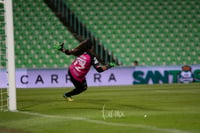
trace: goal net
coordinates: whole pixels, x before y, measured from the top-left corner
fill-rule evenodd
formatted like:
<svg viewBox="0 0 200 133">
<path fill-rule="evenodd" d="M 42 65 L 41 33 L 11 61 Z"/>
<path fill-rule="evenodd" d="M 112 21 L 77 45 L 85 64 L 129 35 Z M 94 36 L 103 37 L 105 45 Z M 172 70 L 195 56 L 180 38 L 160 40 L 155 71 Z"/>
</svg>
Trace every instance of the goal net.
<svg viewBox="0 0 200 133">
<path fill-rule="evenodd" d="M 0 111 L 8 111 L 6 110 L 15 111 L 16 109 L 16 96 L 15 77 L 15 64 L 14 45 L 13 25 L 13 24 L 12 0 L 0 0 Z"/>
<path fill-rule="evenodd" d="M 1 84 L 0 93 L 0 110 L 2 111 L 6 111 L 8 108 L 8 96 L 7 89 L 3 86 L 3 82 L 5 82 L 5 78 L 4 80 L 5 75 L 4 74 L 6 70 L 6 51 L 5 34 L 5 29 L 4 12 L 4 5 L 2 1 L 1 0 L 0 7 L 0 86 Z"/>
</svg>

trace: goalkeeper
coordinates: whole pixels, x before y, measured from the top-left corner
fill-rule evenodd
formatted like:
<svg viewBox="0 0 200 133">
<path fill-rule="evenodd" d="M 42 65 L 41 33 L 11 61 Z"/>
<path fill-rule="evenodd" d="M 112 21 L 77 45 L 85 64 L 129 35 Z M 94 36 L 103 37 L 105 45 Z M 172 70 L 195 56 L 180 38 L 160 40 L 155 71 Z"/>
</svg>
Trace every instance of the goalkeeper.
<svg viewBox="0 0 200 133">
<path fill-rule="evenodd" d="M 70 79 L 75 87 L 73 90 L 64 94 L 64 98 L 65 98 L 69 101 L 73 101 L 72 96 L 79 94 L 86 90 L 87 90 L 86 74 L 87 74 L 91 66 L 93 66 L 96 70 L 98 72 L 102 72 L 111 68 L 111 67 L 115 67 L 114 66 L 113 62 L 108 65 L 102 66 L 101 67 L 96 57 L 92 54 L 94 49 L 90 40 L 84 40 L 86 41 L 82 41 L 75 49 L 71 50 L 65 49 L 64 47 L 64 43 L 60 44 L 56 44 L 54 47 L 58 50 L 66 54 L 67 55 L 73 55 L 77 57 L 72 63 L 69 67 L 68 73 L 70 77 Z"/>
</svg>

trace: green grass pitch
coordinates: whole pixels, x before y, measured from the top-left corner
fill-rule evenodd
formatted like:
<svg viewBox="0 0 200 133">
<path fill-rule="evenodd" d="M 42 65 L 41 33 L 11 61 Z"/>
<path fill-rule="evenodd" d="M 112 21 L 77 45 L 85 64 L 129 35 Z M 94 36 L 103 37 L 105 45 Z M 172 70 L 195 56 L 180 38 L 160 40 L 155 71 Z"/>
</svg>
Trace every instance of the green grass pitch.
<svg viewBox="0 0 200 133">
<path fill-rule="evenodd" d="M 68 102 L 62 97 L 63 93 L 72 89 L 17 89 L 17 100 L 18 112 L 0 112 L 0 133 L 92 133 L 90 132 L 99 133 L 174 133 L 200 133 L 200 83 L 194 83 L 192 84 L 176 84 L 154 85 L 141 85 L 109 87 L 89 87 L 87 91 L 75 97 L 73 102 Z"/>
</svg>

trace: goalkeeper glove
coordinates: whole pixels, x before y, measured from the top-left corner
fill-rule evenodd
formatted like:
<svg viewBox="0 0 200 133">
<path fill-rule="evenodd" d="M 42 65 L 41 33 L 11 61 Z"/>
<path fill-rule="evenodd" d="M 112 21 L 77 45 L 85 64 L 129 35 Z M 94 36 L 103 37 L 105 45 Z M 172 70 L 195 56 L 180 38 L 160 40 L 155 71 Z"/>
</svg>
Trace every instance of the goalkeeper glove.
<svg viewBox="0 0 200 133">
<path fill-rule="evenodd" d="M 61 51 L 64 49 L 64 43 L 60 44 L 58 42 L 54 45 L 54 49 Z"/>
<path fill-rule="evenodd" d="M 115 66 L 116 66 L 116 64 L 112 62 L 107 65 L 107 69 L 111 68 Z"/>
</svg>

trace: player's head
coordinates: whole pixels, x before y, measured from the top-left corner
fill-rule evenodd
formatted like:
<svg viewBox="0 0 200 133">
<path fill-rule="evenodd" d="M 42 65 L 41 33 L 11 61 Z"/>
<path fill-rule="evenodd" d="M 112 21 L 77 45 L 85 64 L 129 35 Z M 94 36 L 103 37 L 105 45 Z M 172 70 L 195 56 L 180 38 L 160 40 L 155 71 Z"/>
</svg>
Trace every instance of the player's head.
<svg viewBox="0 0 200 133">
<path fill-rule="evenodd" d="M 92 42 L 89 40 L 85 40 L 78 48 L 79 51 L 82 52 L 86 52 L 90 51 L 93 47 Z"/>
<path fill-rule="evenodd" d="M 83 41 L 76 49 L 75 47 L 74 54 L 75 55 L 77 56 L 83 54 L 85 52 L 92 52 L 93 50 L 93 46 L 91 40 L 87 40 Z"/>
<path fill-rule="evenodd" d="M 92 49 L 93 47 L 91 40 L 87 40 L 85 44 L 84 46 L 83 44 L 83 51 L 85 51 L 85 52 Z"/>
<path fill-rule="evenodd" d="M 134 66 L 138 66 L 138 61 L 136 59 L 133 63 Z"/>
</svg>

